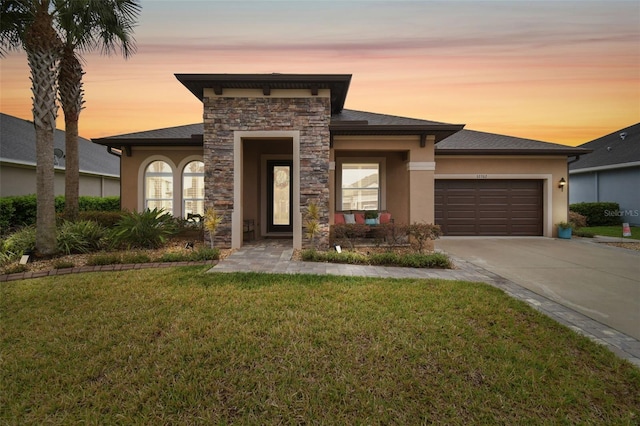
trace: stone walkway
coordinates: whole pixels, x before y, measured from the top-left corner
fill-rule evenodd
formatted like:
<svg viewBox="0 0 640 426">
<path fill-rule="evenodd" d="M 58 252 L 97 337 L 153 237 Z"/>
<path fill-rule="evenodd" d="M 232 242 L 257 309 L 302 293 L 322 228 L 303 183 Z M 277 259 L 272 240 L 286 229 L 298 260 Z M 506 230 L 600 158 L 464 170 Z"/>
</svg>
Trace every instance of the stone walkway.
<svg viewBox="0 0 640 426">
<path fill-rule="evenodd" d="M 251 272 L 357 276 L 387 278 L 433 278 L 487 283 L 504 291 L 509 295 L 524 302 L 560 323 L 598 343 L 605 345 L 618 356 L 640 367 L 640 341 L 632 337 L 611 328 L 580 313 L 533 292 L 485 269 L 459 258 L 451 257 L 457 269 L 449 270 L 405 268 L 291 261 L 293 251 L 290 240 L 263 240 L 242 247 L 208 271 L 213 273 L 236 272 Z"/>
</svg>

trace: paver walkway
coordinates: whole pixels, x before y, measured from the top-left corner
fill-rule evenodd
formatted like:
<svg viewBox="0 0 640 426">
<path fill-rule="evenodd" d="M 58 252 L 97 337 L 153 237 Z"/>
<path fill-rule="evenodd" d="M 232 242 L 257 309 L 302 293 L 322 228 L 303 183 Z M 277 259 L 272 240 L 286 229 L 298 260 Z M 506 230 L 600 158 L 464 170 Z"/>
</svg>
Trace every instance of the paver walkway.
<svg viewBox="0 0 640 426">
<path fill-rule="evenodd" d="M 537 310 L 579 333 L 584 335 L 597 342 L 605 345 L 614 353 L 640 367 L 640 341 L 590 318 L 576 311 L 535 293 L 500 276 L 462 259 L 450 256 L 457 268 L 450 270 L 371 266 L 291 261 L 293 251 L 290 240 L 261 240 L 251 244 L 247 244 L 213 267 L 209 272 L 215 273 L 234 272 L 256 272 L 298 274 L 337 275 L 389 278 L 431 278 L 480 282 L 484 282 L 501 289 L 511 296 L 524 301 Z"/>
</svg>

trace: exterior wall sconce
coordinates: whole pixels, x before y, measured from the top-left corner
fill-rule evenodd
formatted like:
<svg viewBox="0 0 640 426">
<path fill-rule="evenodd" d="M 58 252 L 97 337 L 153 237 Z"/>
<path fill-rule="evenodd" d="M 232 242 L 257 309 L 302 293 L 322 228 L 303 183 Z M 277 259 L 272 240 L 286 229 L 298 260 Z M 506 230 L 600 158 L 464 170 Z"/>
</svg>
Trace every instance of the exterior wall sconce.
<svg viewBox="0 0 640 426">
<path fill-rule="evenodd" d="M 567 182 L 564 177 L 562 177 L 559 182 L 558 187 L 563 191 L 565 186 L 567 185 Z"/>
</svg>

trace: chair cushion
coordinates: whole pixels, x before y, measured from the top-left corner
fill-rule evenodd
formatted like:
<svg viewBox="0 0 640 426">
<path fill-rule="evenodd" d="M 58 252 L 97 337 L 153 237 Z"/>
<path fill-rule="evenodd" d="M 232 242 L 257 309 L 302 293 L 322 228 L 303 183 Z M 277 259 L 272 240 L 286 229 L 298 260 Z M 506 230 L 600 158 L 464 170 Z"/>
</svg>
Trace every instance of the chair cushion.
<svg viewBox="0 0 640 426">
<path fill-rule="evenodd" d="M 344 214 L 344 219 L 346 224 L 354 224 L 356 223 L 355 219 L 354 214 Z"/>
<path fill-rule="evenodd" d="M 334 224 L 344 224 L 345 222 L 345 215 L 342 213 L 335 213 L 334 218 Z"/>
<path fill-rule="evenodd" d="M 365 224 L 365 218 L 364 213 L 355 213 L 355 223 L 361 224 Z"/>
<path fill-rule="evenodd" d="M 391 219 L 391 214 L 389 213 L 379 213 L 378 218 L 379 223 L 381 224 L 390 223 Z"/>
</svg>

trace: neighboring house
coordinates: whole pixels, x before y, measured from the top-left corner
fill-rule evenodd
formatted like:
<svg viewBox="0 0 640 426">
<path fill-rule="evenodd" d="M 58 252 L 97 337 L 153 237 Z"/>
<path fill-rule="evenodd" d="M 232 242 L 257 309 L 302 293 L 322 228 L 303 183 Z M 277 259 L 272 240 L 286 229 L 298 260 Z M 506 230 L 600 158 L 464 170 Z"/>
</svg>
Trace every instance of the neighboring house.
<svg viewBox="0 0 640 426">
<path fill-rule="evenodd" d="M 33 122 L 24 120 L 16 117 L 0 113 L 0 196 L 36 194 L 36 155 L 35 130 Z M 104 147 L 97 146 L 87 139 L 79 138 L 79 167 L 80 171 L 79 186 L 79 195 L 84 196 L 120 196 L 120 181 L 119 158 L 108 153 Z M 54 161 L 55 176 L 54 189 L 56 195 L 64 195 L 65 189 L 65 160 L 64 156 L 65 144 L 65 132 L 56 129 L 54 136 L 54 146 L 55 150 Z"/>
<path fill-rule="evenodd" d="M 640 226 L 640 123 L 633 125 L 586 143 L 579 147 L 594 151 L 570 164 L 571 187 L 570 192 L 570 203 L 587 202 L 618 202 L 621 211 L 610 213 L 620 216 L 623 222 Z"/>
<path fill-rule="evenodd" d="M 223 217 L 215 242 L 221 246 L 241 247 L 246 223 L 254 224 L 259 237 L 291 237 L 296 249 L 310 244 L 303 236 L 304 215 L 310 202 L 319 206 L 320 244 L 327 245 L 329 228 L 339 211 L 372 209 L 390 212 L 396 224 L 420 222 L 441 224 L 446 235 L 519 235 L 554 236 L 554 223 L 566 220 L 568 208 L 567 192 L 558 187 L 559 181 L 568 179 L 567 160 L 587 152 L 583 149 L 529 140 L 462 130 L 464 126 L 343 109 L 352 75 L 246 74 L 179 74 L 176 78 L 203 103 L 203 123 L 97 139 L 95 143 L 121 150 L 122 208 L 141 210 L 150 207 L 163 207 L 179 217 L 213 206 Z"/>
</svg>

